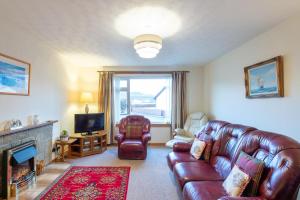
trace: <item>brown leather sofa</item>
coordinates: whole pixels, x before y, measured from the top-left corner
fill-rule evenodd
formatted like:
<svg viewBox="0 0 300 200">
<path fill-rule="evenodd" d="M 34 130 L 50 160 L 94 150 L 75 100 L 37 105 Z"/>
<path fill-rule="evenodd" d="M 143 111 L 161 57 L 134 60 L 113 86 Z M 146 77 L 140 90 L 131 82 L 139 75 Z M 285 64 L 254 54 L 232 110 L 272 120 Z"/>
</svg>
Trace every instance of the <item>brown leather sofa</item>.
<svg viewBox="0 0 300 200">
<path fill-rule="evenodd" d="M 219 199 L 224 200 L 282 200 L 289 199 L 296 200 L 300 184 L 300 144 L 296 141 L 283 135 L 258 130 L 254 128 L 241 125 L 230 124 L 223 121 L 210 121 L 204 130 L 199 133 L 198 137 L 205 134 L 211 137 L 213 143 L 209 160 L 196 160 L 190 156 L 189 152 L 191 144 L 178 143 L 174 146 L 173 151 L 167 157 L 168 165 L 173 172 L 174 176 L 183 192 L 183 200 L 215 200 Z M 257 196 L 253 197 L 240 197 L 238 198 L 228 197 L 222 186 L 223 182 L 229 174 L 241 151 L 243 151 L 252 156 L 263 161 L 265 165 L 263 173 L 261 178 Z"/>
<path fill-rule="evenodd" d="M 119 127 L 119 133 L 115 136 L 115 140 L 117 140 L 118 144 L 118 157 L 121 159 L 146 159 L 147 155 L 147 145 L 149 140 L 150 142 L 151 138 L 150 131 L 151 125 L 150 120 L 142 116 L 136 115 L 130 115 L 120 120 Z"/>
</svg>

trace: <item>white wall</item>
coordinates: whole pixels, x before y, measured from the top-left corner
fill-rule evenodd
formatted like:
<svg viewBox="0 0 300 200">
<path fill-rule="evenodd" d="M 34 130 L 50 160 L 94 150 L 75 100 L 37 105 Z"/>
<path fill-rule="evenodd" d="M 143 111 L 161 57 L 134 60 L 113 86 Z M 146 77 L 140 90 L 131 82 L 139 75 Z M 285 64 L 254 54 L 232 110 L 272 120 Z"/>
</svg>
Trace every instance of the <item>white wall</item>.
<svg viewBox="0 0 300 200">
<path fill-rule="evenodd" d="M 211 118 L 226 120 L 233 123 L 239 123 L 256 127 L 260 129 L 284 134 L 290 136 L 299 141 L 300 141 L 300 128 L 299 124 L 300 102 L 300 36 L 300 14 L 291 18 L 267 32 L 258 36 L 245 44 L 204 67 L 204 95 L 205 99 L 204 108 L 210 114 Z M 284 57 L 284 79 L 285 98 L 256 99 L 245 99 L 245 93 L 243 68 L 262 61 L 280 55 Z"/>
<path fill-rule="evenodd" d="M 40 121 L 53 120 L 60 120 L 60 122 L 54 125 L 54 134 L 58 135 L 60 131 L 61 120 L 67 107 L 67 84 L 66 71 L 61 61 L 56 53 L 44 46 L 40 45 L 38 40 L 25 30 L 21 29 L 7 21 L 3 19 L 0 19 L 1 28 L 0 35 L 0 52 L 2 53 L 31 63 L 31 77 L 30 96 L 0 95 L 0 129 L 4 129 L 4 124 L 6 120 L 17 119 L 21 119 L 24 126 L 27 125 L 28 117 L 35 114 L 39 115 Z"/>
</svg>

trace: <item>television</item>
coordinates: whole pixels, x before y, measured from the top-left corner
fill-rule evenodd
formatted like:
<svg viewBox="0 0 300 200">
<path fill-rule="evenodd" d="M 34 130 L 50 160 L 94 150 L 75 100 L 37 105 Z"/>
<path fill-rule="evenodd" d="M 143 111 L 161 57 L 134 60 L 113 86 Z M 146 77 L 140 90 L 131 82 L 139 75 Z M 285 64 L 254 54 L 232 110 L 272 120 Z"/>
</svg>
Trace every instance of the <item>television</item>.
<svg viewBox="0 0 300 200">
<path fill-rule="evenodd" d="M 83 134 L 84 133 L 91 134 L 94 132 L 104 130 L 104 113 L 93 113 L 89 114 L 75 114 L 75 129 L 74 127 L 75 133 L 79 133 Z"/>
</svg>

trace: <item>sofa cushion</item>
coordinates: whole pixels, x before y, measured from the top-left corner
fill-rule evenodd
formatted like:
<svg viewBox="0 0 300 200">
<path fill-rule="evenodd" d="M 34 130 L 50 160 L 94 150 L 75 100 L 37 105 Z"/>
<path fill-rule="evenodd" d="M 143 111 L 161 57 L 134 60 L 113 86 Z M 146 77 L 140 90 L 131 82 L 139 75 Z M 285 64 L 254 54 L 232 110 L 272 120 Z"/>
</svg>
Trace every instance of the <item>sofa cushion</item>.
<svg viewBox="0 0 300 200">
<path fill-rule="evenodd" d="M 198 137 L 199 140 L 204 141 L 206 145 L 204 151 L 202 155 L 202 159 L 208 162 L 209 162 L 211 151 L 213 143 L 213 138 L 212 136 L 205 133 L 201 134 Z"/>
<path fill-rule="evenodd" d="M 183 189 L 183 199 L 186 200 L 216 200 L 221 197 L 224 196 L 228 195 L 222 186 L 222 181 L 199 181 L 195 182 L 193 181 L 191 182 L 186 183 Z"/>
<path fill-rule="evenodd" d="M 246 196 L 256 196 L 258 187 L 259 187 L 259 183 L 264 167 L 264 162 L 251 156 L 247 154 L 242 151 L 239 156 L 237 162 L 236 160 L 236 165 L 244 172 L 249 175 L 251 179 L 249 184 L 247 185 L 246 189 L 243 194 Z"/>
<path fill-rule="evenodd" d="M 174 175 L 180 186 L 182 189 L 186 182 L 195 181 L 219 181 L 224 180 L 216 171 L 213 167 L 206 162 L 202 160 L 198 160 L 197 162 L 186 162 L 178 163 L 174 166 L 173 171 Z"/>
<path fill-rule="evenodd" d="M 175 165 L 176 164 L 182 162 L 195 162 L 199 160 L 197 160 L 188 152 L 172 152 L 168 154 L 167 159 L 168 164 L 169 168 L 173 171 L 173 169 Z"/>
<path fill-rule="evenodd" d="M 234 197 L 238 197 L 241 196 L 241 195 L 250 181 L 251 177 L 240 169 L 237 165 L 235 165 L 228 176 L 222 184 L 225 190 L 229 195 L 230 196 Z"/>
<path fill-rule="evenodd" d="M 195 138 L 192 145 L 191 150 L 190 148 L 190 153 L 194 158 L 198 160 L 198 158 L 199 160 L 205 148 L 206 144 L 205 142 L 200 140 L 197 138 Z"/>
</svg>

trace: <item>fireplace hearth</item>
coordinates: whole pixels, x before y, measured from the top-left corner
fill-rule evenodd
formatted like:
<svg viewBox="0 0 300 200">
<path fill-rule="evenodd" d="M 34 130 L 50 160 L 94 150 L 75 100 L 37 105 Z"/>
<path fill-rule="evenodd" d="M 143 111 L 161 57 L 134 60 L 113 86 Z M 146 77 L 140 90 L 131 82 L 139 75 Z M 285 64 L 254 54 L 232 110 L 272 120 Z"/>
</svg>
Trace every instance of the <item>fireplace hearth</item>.
<svg viewBox="0 0 300 200">
<path fill-rule="evenodd" d="M 19 145 L 10 149 L 5 150 L 3 153 L 3 192 L 3 196 L 7 198 L 12 197 L 17 195 L 18 191 L 28 187 L 34 182 L 35 178 L 35 163 L 36 149 L 36 145 L 35 141 L 29 141 L 29 142 Z"/>
</svg>

